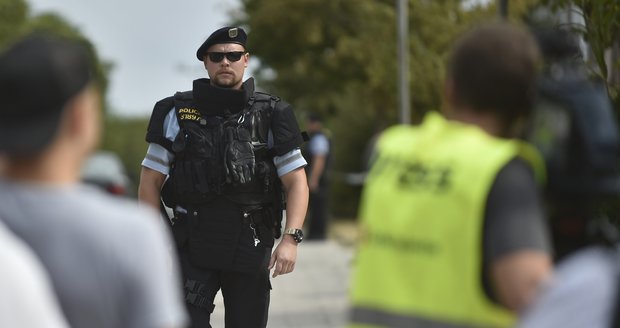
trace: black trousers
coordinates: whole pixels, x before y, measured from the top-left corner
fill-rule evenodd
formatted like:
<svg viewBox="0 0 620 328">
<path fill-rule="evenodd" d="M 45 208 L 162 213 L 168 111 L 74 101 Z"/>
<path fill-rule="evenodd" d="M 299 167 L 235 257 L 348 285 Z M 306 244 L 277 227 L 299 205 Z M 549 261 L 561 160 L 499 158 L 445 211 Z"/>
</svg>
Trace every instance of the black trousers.
<svg viewBox="0 0 620 328">
<path fill-rule="evenodd" d="M 222 291 L 225 309 L 225 328 L 265 328 L 267 324 L 271 285 L 269 279 L 269 272 L 266 267 L 262 270 L 253 273 L 206 269 L 198 267 L 191 263 L 186 253 L 182 252 L 180 260 L 183 276 L 187 310 L 191 320 L 190 328 L 201 328 L 210 327 L 210 316 L 215 307 L 214 299 L 218 291 Z"/>
<path fill-rule="evenodd" d="M 201 328 L 210 327 L 210 317 L 214 307 L 213 300 L 220 289 L 224 300 L 226 328 L 264 328 L 267 324 L 271 285 L 270 286 L 268 266 L 274 241 L 274 230 L 267 227 L 264 211 L 260 208 L 253 210 L 244 210 L 224 198 L 219 201 L 203 206 L 185 206 L 187 212 L 185 226 L 180 222 L 173 227 L 173 231 L 182 230 L 187 232 L 185 242 L 181 242 L 177 250 L 180 258 L 187 309 L 191 320 L 191 327 Z"/>
<path fill-rule="evenodd" d="M 310 192 L 309 203 L 308 231 L 306 239 L 309 240 L 322 240 L 327 237 L 328 215 L 328 191 L 326 186 L 322 186 L 315 192 Z"/>
</svg>

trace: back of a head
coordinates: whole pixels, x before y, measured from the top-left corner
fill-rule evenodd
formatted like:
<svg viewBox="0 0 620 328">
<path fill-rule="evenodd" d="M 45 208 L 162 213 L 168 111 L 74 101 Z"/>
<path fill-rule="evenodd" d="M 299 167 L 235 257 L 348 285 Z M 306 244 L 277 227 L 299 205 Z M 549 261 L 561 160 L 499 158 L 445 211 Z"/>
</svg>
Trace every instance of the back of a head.
<svg viewBox="0 0 620 328">
<path fill-rule="evenodd" d="M 307 122 L 314 123 L 323 123 L 323 119 L 321 115 L 317 113 L 313 112 L 312 112 L 308 114 L 306 118 Z"/>
<path fill-rule="evenodd" d="M 454 104 L 458 107 L 465 107 L 476 112 L 495 114 L 505 125 L 510 125 L 519 118 L 528 114 L 535 94 L 535 82 L 539 58 L 539 52 L 535 40 L 525 29 L 506 23 L 492 23 L 477 27 L 463 36 L 456 45 L 449 64 L 449 77 L 452 81 L 454 93 Z"/>
<path fill-rule="evenodd" d="M 30 35 L 13 44 L 0 54 L 0 152 L 10 155 L 32 155 L 41 152 L 53 141 L 58 129 L 63 110 L 67 102 L 83 90 L 92 79 L 93 66 L 91 58 L 85 47 L 74 41 L 48 35 Z"/>
</svg>

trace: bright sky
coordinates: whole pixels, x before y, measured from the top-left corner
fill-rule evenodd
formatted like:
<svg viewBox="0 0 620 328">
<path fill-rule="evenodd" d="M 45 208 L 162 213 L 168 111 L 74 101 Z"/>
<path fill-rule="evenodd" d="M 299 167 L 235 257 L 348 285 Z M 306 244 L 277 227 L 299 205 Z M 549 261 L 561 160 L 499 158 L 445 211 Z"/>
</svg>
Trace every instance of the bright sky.
<svg viewBox="0 0 620 328">
<path fill-rule="evenodd" d="M 125 116 L 148 116 L 155 102 L 176 92 L 191 89 L 193 79 L 207 76 L 202 64 L 195 57 L 195 51 L 208 35 L 213 31 L 229 22 L 230 12 L 238 9 L 239 0 L 26 0 L 30 5 L 33 12 L 52 11 L 59 13 L 72 24 L 78 27 L 95 45 L 101 57 L 114 63 L 115 67 L 111 74 L 108 98 L 112 113 Z"/>
</svg>

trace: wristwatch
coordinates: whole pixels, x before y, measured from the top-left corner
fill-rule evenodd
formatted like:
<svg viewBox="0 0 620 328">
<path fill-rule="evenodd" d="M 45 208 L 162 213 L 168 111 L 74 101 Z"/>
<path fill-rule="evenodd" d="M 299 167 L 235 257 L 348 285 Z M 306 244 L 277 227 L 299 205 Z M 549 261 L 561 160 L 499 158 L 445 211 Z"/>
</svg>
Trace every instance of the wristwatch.
<svg viewBox="0 0 620 328">
<path fill-rule="evenodd" d="M 303 239 L 303 233 L 301 229 L 291 228 L 284 230 L 284 234 L 292 235 L 293 239 L 298 243 L 301 243 Z"/>
</svg>

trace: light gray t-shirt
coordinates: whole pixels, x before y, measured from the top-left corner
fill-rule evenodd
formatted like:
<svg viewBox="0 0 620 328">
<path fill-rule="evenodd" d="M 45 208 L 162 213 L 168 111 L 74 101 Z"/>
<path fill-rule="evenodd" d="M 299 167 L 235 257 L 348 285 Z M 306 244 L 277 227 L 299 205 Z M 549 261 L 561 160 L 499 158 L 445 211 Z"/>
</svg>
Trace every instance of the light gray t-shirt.
<svg viewBox="0 0 620 328">
<path fill-rule="evenodd" d="M 176 259 L 172 253 L 170 236 L 155 212 L 146 208 L 139 208 L 137 203 L 107 195 L 89 186 L 77 185 L 63 186 L 17 183 L 0 180 L 0 217 L 13 232 L 24 240 L 38 256 L 49 273 L 51 281 L 67 320 L 72 327 L 172 327 L 185 325 L 187 319 L 181 293 Z"/>
<path fill-rule="evenodd" d="M 316 133 L 309 141 L 309 145 L 308 145 L 310 153 L 314 156 L 327 156 L 330 150 L 329 139 L 322 133 Z"/>
<path fill-rule="evenodd" d="M 609 328 L 614 315 L 613 310 L 617 300 L 618 282 L 618 275 L 620 267 L 620 258 L 617 252 L 603 247 L 591 247 L 569 257 L 560 263 L 555 274 L 553 281 L 543 289 L 540 296 L 524 314 L 518 326 L 520 328 L 542 328 L 551 327 L 574 328 Z"/>
</svg>

